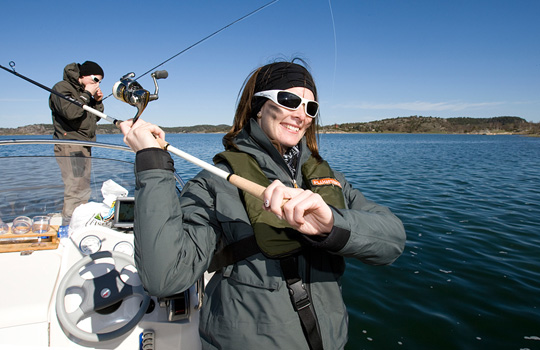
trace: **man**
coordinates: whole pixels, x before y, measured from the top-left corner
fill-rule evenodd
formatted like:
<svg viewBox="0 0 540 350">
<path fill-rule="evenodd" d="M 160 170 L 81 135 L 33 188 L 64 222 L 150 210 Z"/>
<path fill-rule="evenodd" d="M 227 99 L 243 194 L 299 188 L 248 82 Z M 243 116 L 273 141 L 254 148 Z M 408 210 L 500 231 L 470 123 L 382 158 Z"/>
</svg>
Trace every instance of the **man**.
<svg viewBox="0 0 540 350">
<path fill-rule="evenodd" d="M 91 153 L 91 147 L 71 145 L 55 145 L 55 155 L 61 171 L 64 184 L 64 202 L 62 214 L 62 225 L 69 225 L 74 209 L 81 204 L 87 203 L 91 193 L 90 187 Z M 72 98 L 99 111 L 103 112 L 103 94 L 99 86 L 104 76 L 104 71 L 96 62 L 87 61 L 82 64 L 70 63 L 64 68 L 63 79 L 52 88 L 61 94 Z M 76 105 L 51 93 L 49 100 L 49 105 L 52 112 L 52 118 L 55 131 L 52 138 L 56 139 L 90 141 L 95 141 L 98 117 Z"/>
</svg>

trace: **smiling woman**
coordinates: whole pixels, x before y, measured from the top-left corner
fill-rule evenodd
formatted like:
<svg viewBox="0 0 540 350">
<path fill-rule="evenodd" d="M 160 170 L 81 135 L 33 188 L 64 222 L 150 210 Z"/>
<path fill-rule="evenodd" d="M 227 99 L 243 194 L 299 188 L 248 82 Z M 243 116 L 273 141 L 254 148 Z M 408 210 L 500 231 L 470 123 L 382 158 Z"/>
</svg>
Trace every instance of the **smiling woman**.
<svg viewBox="0 0 540 350">
<path fill-rule="evenodd" d="M 161 148 L 155 136 L 162 138 L 166 135 L 160 128 L 141 119 L 135 123 L 128 121 L 121 124 L 126 143 L 137 153 L 136 168 L 137 183 L 134 234 L 137 267 L 146 290 L 157 296 L 174 294 L 198 280 L 205 271 L 215 272 L 206 289 L 199 330 L 204 349 L 245 348 L 343 349 L 347 341 L 348 316 L 342 297 L 341 280 L 345 267 L 344 257 L 352 257 L 371 265 L 390 264 L 403 252 L 405 233 L 401 221 L 386 208 L 369 201 L 338 172 L 334 172 L 320 156 L 317 141 L 318 116 L 317 90 L 311 74 L 304 66 L 293 62 L 275 62 L 261 67 L 252 72 L 246 81 L 239 99 L 232 128 L 223 138 L 225 150 L 214 157 L 216 167 L 259 184 L 264 190 L 260 198 L 234 187 L 225 179 L 206 169 L 186 184 L 179 199 L 170 188 L 174 166 L 171 156 Z"/>
<path fill-rule="evenodd" d="M 307 69 L 303 66 L 286 62 L 277 62 L 260 68 L 254 72 L 251 79 L 247 82 L 239 102 L 232 130 L 224 138 L 224 142 L 230 147 L 234 147 L 233 138 L 247 125 L 249 120 L 256 120 L 267 136 L 276 146 L 282 155 L 298 144 L 305 134 L 308 147 L 316 159 L 320 158 L 316 138 L 316 133 L 318 126 L 317 122 L 313 123 L 312 118 L 318 115 L 317 90 L 312 76 Z"/>
<path fill-rule="evenodd" d="M 312 117 L 308 116 L 303 108 L 297 108 L 293 110 L 286 108 L 269 99 L 263 106 L 257 114 L 258 124 L 268 137 L 278 143 L 281 147 L 281 151 L 284 152 L 297 145 L 304 135 L 306 131 L 312 122 Z M 307 96 L 313 100 L 313 93 L 308 89 L 299 87 L 283 90 L 291 93 L 295 92 L 303 96 Z"/>
</svg>

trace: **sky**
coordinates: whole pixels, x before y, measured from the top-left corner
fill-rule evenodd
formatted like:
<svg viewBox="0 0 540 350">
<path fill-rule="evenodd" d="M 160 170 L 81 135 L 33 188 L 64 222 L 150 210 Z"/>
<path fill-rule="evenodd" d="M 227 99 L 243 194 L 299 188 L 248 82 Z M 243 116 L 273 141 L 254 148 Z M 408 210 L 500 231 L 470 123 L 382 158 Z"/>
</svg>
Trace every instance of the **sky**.
<svg viewBox="0 0 540 350">
<path fill-rule="evenodd" d="M 246 78 L 255 68 L 278 59 L 302 58 L 307 62 L 317 85 L 321 107 L 320 124 L 363 122 L 416 115 L 446 118 L 516 116 L 532 122 L 540 122 L 540 0 L 279 0 L 172 59 L 156 70 L 168 70 L 169 78 L 159 81 L 159 99 L 149 103 L 141 118 L 165 127 L 205 124 L 231 124 L 240 90 Z M 271 1 L 267 0 L 101 1 L 20 1 L 4 2 L 2 6 L 0 65 L 9 68 L 9 62 L 13 60 L 17 72 L 50 88 L 61 79 L 64 67 L 73 62 L 96 61 L 106 73 L 100 88 L 109 96 L 115 82 L 131 71 L 139 76 L 223 27 Z M 40 123 L 51 124 L 51 116 L 48 104 L 48 92 L 4 70 L 0 70 L 0 127 L 9 128 Z M 112 97 L 105 99 L 105 113 L 114 118 L 124 120 L 136 115 L 135 108 Z M 153 82 L 149 74 L 137 80 L 146 89 L 153 93 Z"/>
</svg>

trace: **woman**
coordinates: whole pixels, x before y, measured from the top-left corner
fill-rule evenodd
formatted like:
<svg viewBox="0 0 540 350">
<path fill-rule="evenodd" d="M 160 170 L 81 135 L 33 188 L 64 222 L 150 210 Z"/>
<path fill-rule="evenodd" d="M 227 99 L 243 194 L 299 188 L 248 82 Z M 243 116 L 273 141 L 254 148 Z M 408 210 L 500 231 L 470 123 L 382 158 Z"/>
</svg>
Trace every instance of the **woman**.
<svg viewBox="0 0 540 350">
<path fill-rule="evenodd" d="M 318 153 L 316 129 L 319 110 L 316 88 L 311 74 L 301 65 L 289 62 L 277 62 L 259 68 L 252 73 L 246 82 L 238 104 L 233 127 L 224 138 L 225 151 L 214 157 L 218 167 L 267 186 L 262 201 L 237 189 L 224 180 L 204 170 L 187 183 L 179 200 L 174 192 L 173 162 L 168 153 L 160 149 L 154 137 L 165 138 L 164 132 L 158 127 L 140 120 L 134 125 L 129 121 L 122 123 L 125 142 L 136 151 L 136 173 L 137 177 L 135 239 L 137 269 L 145 286 L 151 295 L 164 296 L 173 295 L 188 288 L 207 270 L 216 271 L 206 288 L 199 328 L 203 349 L 342 349 L 347 341 L 348 316 L 342 298 L 340 280 L 345 268 L 344 257 L 353 257 L 371 265 L 389 264 L 399 256 L 404 249 L 405 233 L 401 221 L 386 208 L 366 200 L 360 192 L 352 188 L 342 174 L 333 171 Z"/>
</svg>

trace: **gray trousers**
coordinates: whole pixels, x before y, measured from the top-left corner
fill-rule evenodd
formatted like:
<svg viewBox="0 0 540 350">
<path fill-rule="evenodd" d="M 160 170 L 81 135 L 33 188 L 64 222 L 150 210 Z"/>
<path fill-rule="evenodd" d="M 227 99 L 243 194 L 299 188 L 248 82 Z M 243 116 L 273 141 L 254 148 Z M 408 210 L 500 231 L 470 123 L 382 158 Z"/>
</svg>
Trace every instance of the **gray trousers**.
<svg viewBox="0 0 540 350">
<path fill-rule="evenodd" d="M 69 225 L 73 211 L 80 205 L 88 202 L 91 194 L 90 182 L 91 170 L 91 147 L 71 145 L 55 145 L 54 151 L 57 162 L 60 168 L 64 184 L 64 199 L 62 215 L 62 225 Z"/>
</svg>

